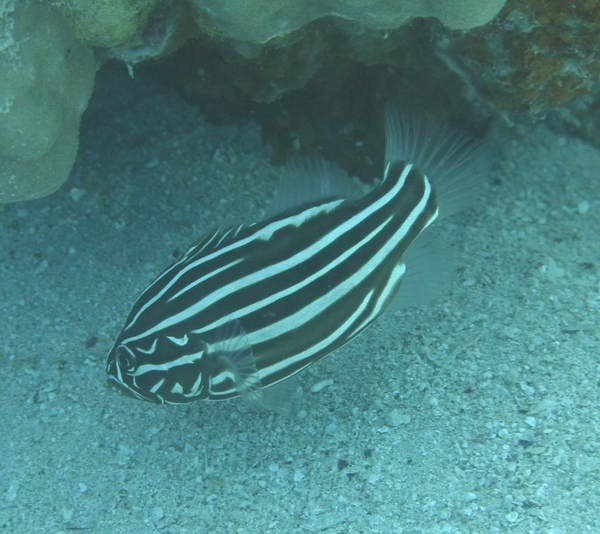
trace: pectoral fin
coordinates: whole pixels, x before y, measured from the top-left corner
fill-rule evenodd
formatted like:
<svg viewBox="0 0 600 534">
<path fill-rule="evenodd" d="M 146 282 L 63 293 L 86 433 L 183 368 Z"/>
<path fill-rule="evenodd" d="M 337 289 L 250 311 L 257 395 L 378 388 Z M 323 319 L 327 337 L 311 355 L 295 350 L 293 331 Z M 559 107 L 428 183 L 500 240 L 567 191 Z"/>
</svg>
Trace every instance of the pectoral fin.
<svg viewBox="0 0 600 534">
<path fill-rule="evenodd" d="M 217 335 L 219 342 L 214 345 L 215 350 L 213 355 L 225 362 L 232 373 L 235 386 L 239 395 L 248 406 L 255 407 L 261 407 L 263 398 L 263 390 L 256 364 L 256 360 L 244 329 L 238 319 L 230 319 L 220 327 Z"/>
</svg>

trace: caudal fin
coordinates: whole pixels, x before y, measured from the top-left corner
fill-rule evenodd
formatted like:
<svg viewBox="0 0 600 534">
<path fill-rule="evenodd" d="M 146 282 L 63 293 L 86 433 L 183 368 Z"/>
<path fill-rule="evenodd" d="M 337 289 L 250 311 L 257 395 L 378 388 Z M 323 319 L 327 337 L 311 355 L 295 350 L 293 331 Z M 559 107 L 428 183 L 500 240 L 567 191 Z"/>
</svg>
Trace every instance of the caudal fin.
<svg viewBox="0 0 600 534">
<path fill-rule="evenodd" d="M 426 175 L 437 195 L 440 211 L 440 218 L 449 216 L 472 204 L 481 196 L 484 176 L 488 173 L 488 157 L 482 143 L 463 132 L 448 128 L 436 127 L 413 118 L 399 110 L 395 105 L 387 103 L 385 107 L 385 127 L 386 139 L 385 162 L 386 167 L 390 162 L 400 160 L 410 163 Z"/>
</svg>

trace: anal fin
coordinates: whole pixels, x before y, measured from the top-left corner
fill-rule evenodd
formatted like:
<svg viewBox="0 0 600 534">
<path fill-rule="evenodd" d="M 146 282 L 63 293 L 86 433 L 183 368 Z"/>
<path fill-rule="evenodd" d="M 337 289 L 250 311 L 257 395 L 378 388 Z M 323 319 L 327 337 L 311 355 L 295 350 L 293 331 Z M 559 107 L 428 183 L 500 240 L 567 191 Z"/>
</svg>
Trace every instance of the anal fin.
<svg viewBox="0 0 600 534">
<path fill-rule="evenodd" d="M 397 311 L 405 308 L 427 304 L 443 295 L 451 285 L 454 278 L 456 266 L 456 255 L 452 245 L 444 241 L 432 229 L 428 229 L 417 237 L 405 253 L 402 259 L 406 266 L 406 272 L 401 281 L 399 289 L 389 308 L 390 311 Z"/>
<path fill-rule="evenodd" d="M 299 382 L 297 375 L 293 376 L 264 389 L 261 407 L 278 413 L 289 418 L 291 415 L 295 397 Z"/>
</svg>

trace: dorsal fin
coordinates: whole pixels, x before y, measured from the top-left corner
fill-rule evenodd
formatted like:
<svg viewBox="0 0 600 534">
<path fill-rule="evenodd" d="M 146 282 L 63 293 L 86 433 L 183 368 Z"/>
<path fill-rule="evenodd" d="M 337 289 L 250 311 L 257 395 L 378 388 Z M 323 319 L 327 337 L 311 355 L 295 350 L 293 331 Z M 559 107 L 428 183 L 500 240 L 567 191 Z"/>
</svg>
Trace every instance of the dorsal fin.
<svg viewBox="0 0 600 534">
<path fill-rule="evenodd" d="M 345 171 L 335 164 L 329 161 L 313 157 L 303 157 L 294 159 L 282 168 L 282 176 L 280 186 L 275 199 L 266 211 L 263 219 L 269 219 L 278 215 L 304 206 L 308 206 L 332 200 L 356 198 L 362 196 L 362 191 L 354 184 Z"/>
</svg>

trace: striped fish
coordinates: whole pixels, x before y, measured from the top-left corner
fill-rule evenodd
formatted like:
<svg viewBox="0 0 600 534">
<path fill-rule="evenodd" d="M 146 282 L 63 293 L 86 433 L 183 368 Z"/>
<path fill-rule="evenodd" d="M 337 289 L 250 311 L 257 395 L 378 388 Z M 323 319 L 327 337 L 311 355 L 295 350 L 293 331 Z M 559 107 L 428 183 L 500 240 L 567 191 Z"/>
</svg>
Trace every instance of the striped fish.
<svg viewBox="0 0 600 534">
<path fill-rule="evenodd" d="M 431 245 L 410 246 L 439 215 L 449 215 L 474 198 L 483 161 L 481 152 L 467 137 L 454 133 L 432 136 L 414 127 L 388 106 L 386 110 L 386 169 L 381 183 L 365 196 L 349 195 L 339 171 L 331 163 L 306 161 L 288 173 L 288 200 L 282 200 L 283 212 L 271 215 L 262 222 L 232 226 L 207 233 L 166 270 L 138 297 L 108 358 L 107 367 L 109 382 L 136 398 L 161 403 L 180 404 L 200 400 L 220 400 L 241 396 L 253 404 L 264 404 L 264 390 L 282 382 L 349 341 L 368 327 L 396 298 L 407 301 L 436 283 L 414 285 L 407 274 L 407 265 L 419 272 L 419 262 L 429 264 Z M 290 199 L 298 196 L 298 184 L 313 183 L 300 206 L 292 207 Z M 437 270 L 426 268 L 434 276 L 449 269 L 438 265 Z"/>
</svg>

